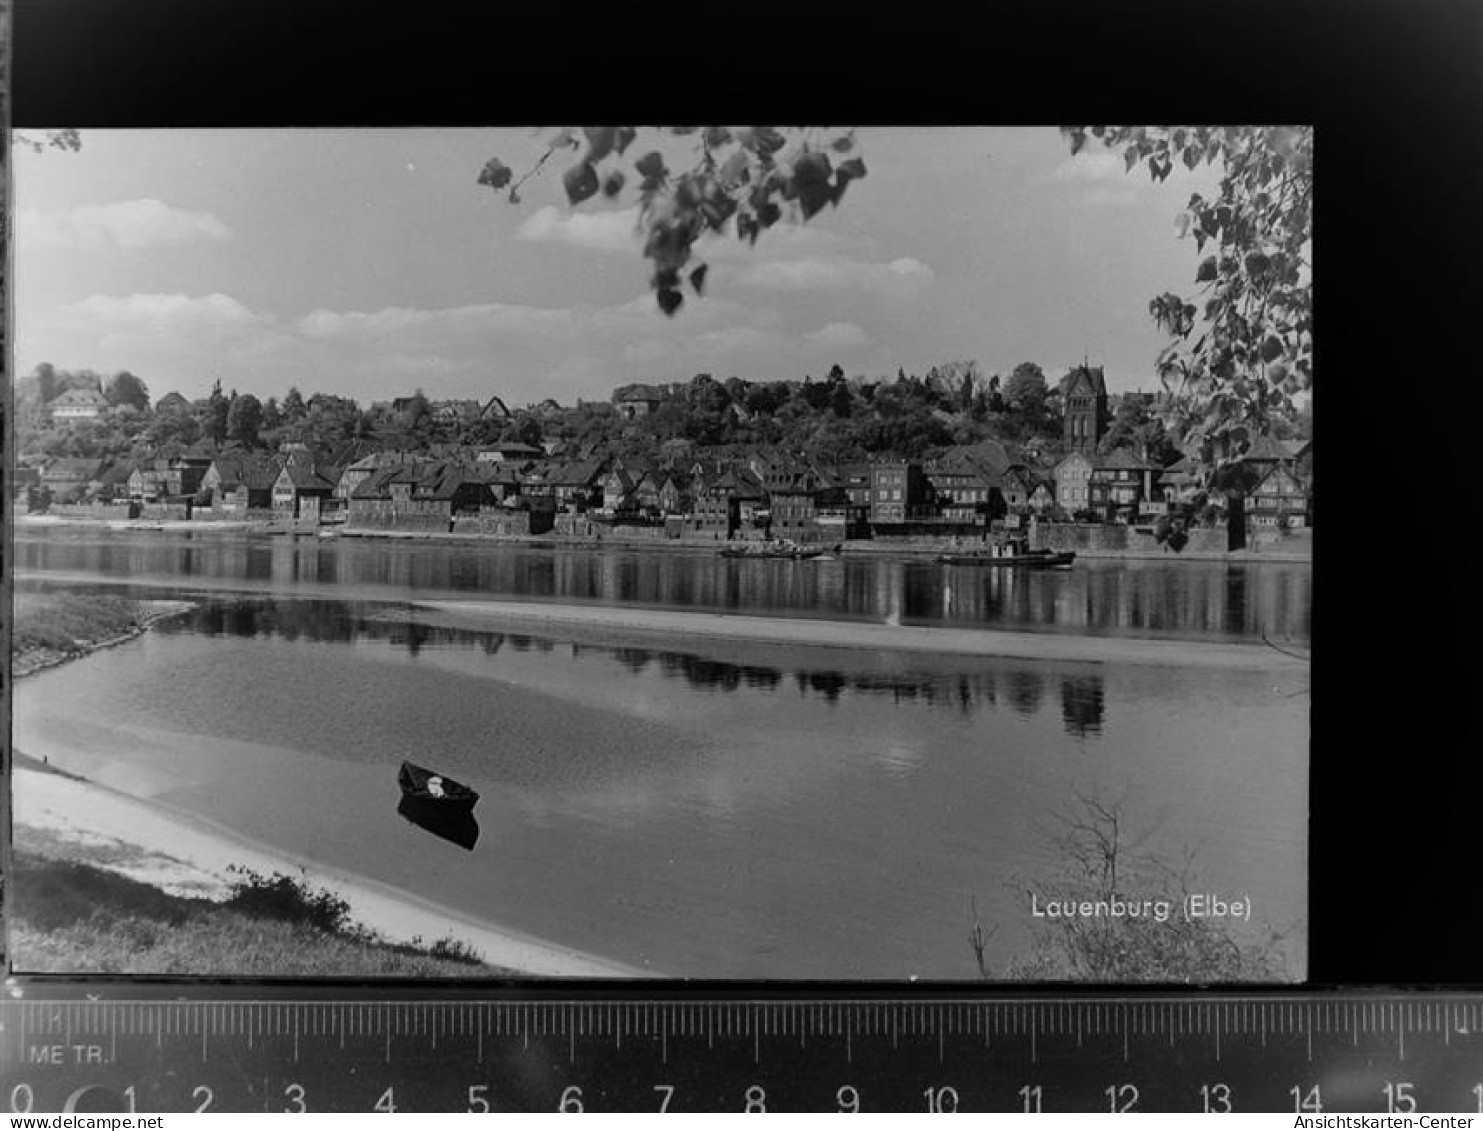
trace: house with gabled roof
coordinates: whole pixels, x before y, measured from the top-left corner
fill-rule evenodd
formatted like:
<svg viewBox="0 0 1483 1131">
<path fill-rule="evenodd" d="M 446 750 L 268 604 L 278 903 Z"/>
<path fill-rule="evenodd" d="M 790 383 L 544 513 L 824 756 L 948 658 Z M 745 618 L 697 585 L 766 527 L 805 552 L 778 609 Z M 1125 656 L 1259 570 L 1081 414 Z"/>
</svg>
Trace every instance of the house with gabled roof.
<svg viewBox="0 0 1483 1131">
<path fill-rule="evenodd" d="M 1049 515 L 1054 511 L 1056 504 L 1054 480 L 1049 478 L 1040 478 L 1028 495 L 1026 507 L 1032 513 L 1038 515 Z"/>
<path fill-rule="evenodd" d="M 1089 491 L 1088 507 L 1107 519 L 1136 517 L 1140 503 L 1154 497 L 1154 467 L 1134 453 L 1130 448 L 1120 447 L 1111 452 L 1095 457 L 1088 485 Z"/>
<path fill-rule="evenodd" d="M 870 462 L 870 524 L 894 525 L 937 518 L 938 512 L 933 490 L 920 461 L 884 456 Z"/>
<path fill-rule="evenodd" d="M 1249 518 L 1255 526 L 1295 528 L 1309 526 L 1309 491 L 1289 463 L 1279 462 L 1269 466 L 1248 492 L 1246 505 Z"/>
<path fill-rule="evenodd" d="M 1074 450 L 1056 464 L 1053 473 L 1055 484 L 1056 505 L 1062 511 L 1070 515 L 1090 509 L 1091 501 L 1090 482 L 1094 466 L 1091 457 L 1079 450 Z"/>
<path fill-rule="evenodd" d="M 356 488 L 377 470 L 388 468 L 398 468 L 419 462 L 421 458 L 412 453 L 399 450 L 380 450 L 370 452 L 347 464 L 337 480 L 334 494 L 336 498 L 348 501 L 354 494 Z"/>
<path fill-rule="evenodd" d="M 234 511 L 272 507 L 273 486 L 281 469 L 277 461 L 265 453 L 243 453 L 217 456 L 205 471 L 199 486 L 201 492 L 210 495 L 213 506 Z"/>
<path fill-rule="evenodd" d="M 713 464 L 707 474 L 691 479 L 692 508 L 690 525 L 695 531 L 709 534 L 717 538 L 730 538 L 743 527 L 745 509 L 747 521 L 755 521 L 757 510 L 761 509 L 765 495 L 760 481 L 744 466 Z"/>
<path fill-rule="evenodd" d="M 762 483 L 767 493 L 770 532 L 775 536 L 799 541 L 816 540 L 821 536 L 821 522 L 828 518 L 829 536 L 838 539 L 844 536 L 848 498 L 843 482 L 835 472 L 811 461 L 786 459 L 772 462 L 765 468 Z"/>
<path fill-rule="evenodd" d="M 983 525 L 1005 513 L 1006 505 L 1002 490 L 1003 474 L 976 460 L 962 450 L 955 450 L 927 465 L 924 472 L 942 518 L 947 521 Z"/>
<path fill-rule="evenodd" d="M 481 418 L 483 406 L 477 400 L 467 399 L 452 399 L 433 402 L 430 406 L 431 415 L 435 423 L 446 426 L 454 426 L 473 423 Z"/>
<path fill-rule="evenodd" d="M 507 461 L 519 464 L 542 458 L 545 453 L 542 448 L 516 441 L 503 441 L 495 443 L 479 445 L 475 459 L 484 462 L 496 462 Z"/>
<path fill-rule="evenodd" d="M 637 506 L 634 493 L 635 482 L 628 472 L 621 467 L 613 466 L 600 477 L 602 495 L 601 512 L 607 515 L 615 516 L 633 511 Z"/>
<path fill-rule="evenodd" d="M 66 390 L 45 404 L 42 409 L 43 416 L 54 425 L 63 426 L 90 424 L 100 419 L 108 408 L 108 403 L 100 388 L 72 388 Z"/>
<path fill-rule="evenodd" d="M 660 513 L 666 516 L 683 516 L 688 514 L 691 508 L 688 477 L 678 469 L 660 472 L 660 480 L 657 493 Z"/>
<path fill-rule="evenodd" d="M 613 394 L 613 405 L 619 414 L 630 420 L 644 417 L 655 411 L 666 398 L 666 390 L 657 386 L 642 384 L 632 384 L 616 388 Z"/>
<path fill-rule="evenodd" d="M 310 460 L 300 456 L 287 458 L 275 479 L 271 492 L 271 503 L 274 508 L 285 512 L 295 518 L 317 518 L 333 494 L 341 469 L 326 468 L 322 471 Z"/>
<path fill-rule="evenodd" d="M 523 498 L 523 482 L 525 478 L 520 469 L 512 464 L 501 462 L 476 462 L 472 466 L 472 471 L 490 490 L 486 505 L 499 505 L 509 507 L 516 505 Z"/>
<path fill-rule="evenodd" d="M 563 511 L 581 511 L 602 506 L 603 498 L 602 482 L 606 463 L 601 459 L 594 458 L 559 463 L 552 466 L 546 478 L 552 494 L 555 509 Z"/>
<path fill-rule="evenodd" d="M 1031 507 L 1030 499 L 1037 486 L 1041 484 L 1041 479 L 1029 465 L 1021 463 L 1013 463 L 1004 470 L 998 485 L 1006 508 L 1009 513 L 1023 513 Z"/>
<path fill-rule="evenodd" d="M 41 482 L 59 499 L 69 495 L 79 495 L 98 479 L 105 467 L 104 462 L 96 458 L 58 458 L 50 461 L 43 469 L 40 476 Z"/>
</svg>

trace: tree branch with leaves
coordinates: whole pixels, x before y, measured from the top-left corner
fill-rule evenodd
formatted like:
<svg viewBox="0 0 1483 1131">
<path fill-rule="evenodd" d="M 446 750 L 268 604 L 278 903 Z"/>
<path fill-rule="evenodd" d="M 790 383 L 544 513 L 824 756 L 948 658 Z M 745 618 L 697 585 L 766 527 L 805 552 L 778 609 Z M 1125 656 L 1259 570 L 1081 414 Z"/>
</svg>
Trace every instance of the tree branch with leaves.
<svg viewBox="0 0 1483 1131">
<path fill-rule="evenodd" d="M 1197 459 L 1218 487 L 1258 436 L 1270 434 L 1276 422 L 1295 413 L 1295 398 L 1312 391 L 1313 378 L 1312 274 L 1311 261 L 1313 162 L 1312 127 L 1142 127 L 1076 126 L 1062 129 L 1075 155 L 1091 141 L 1122 155 L 1127 171 L 1143 166 L 1154 181 L 1165 181 L 1178 163 L 1189 169 L 1220 162 L 1220 186 L 1214 197 L 1196 193 L 1175 220 L 1179 237 L 1193 240 L 1199 260 L 1194 275 L 1195 296 L 1188 298 L 1168 292 L 1149 303 L 1150 316 L 1173 339 L 1156 360 L 1164 392 L 1160 408 L 1166 427 Z"/>
<path fill-rule="evenodd" d="M 510 202 L 518 205 L 522 188 L 560 151 L 575 155 L 561 178 L 568 201 L 573 207 L 599 195 L 617 201 L 632 178 L 637 182 L 638 234 L 643 239 L 643 253 L 653 266 L 650 282 L 660 308 L 671 316 L 683 306 L 685 281 L 697 296 L 704 293 L 708 265 L 697 255 L 696 245 L 707 234 L 731 234 L 754 245 L 763 232 L 785 218 L 804 221 L 839 203 L 850 183 L 867 175 L 853 129 L 829 127 L 604 126 L 553 128 L 543 155 L 521 177 L 497 157 L 487 161 L 477 180 L 495 191 L 507 191 Z M 677 146 L 684 156 L 683 168 L 670 168 Z M 653 138 L 653 144 L 637 144 L 645 136 Z"/>
</svg>

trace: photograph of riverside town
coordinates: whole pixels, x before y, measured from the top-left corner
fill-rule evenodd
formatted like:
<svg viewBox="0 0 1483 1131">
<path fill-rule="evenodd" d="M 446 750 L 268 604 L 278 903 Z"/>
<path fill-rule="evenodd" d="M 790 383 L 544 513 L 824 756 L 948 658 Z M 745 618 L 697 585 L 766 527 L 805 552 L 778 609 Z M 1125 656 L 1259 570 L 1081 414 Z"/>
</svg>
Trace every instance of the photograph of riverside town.
<svg viewBox="0 0 1483 1131">
<path fill-rule="evenodd" d="M 10 857 L 4 904 L 14 971 L 205 975 L 1240 983 L 1305 978 L 1313 505 L 1311 214 L 1313 130 L 1302 126 L 999 128 L 672 127 L 20 132 L 14 146 L 12 430 L 5 497 L 12 534 Z"/>
</svg>

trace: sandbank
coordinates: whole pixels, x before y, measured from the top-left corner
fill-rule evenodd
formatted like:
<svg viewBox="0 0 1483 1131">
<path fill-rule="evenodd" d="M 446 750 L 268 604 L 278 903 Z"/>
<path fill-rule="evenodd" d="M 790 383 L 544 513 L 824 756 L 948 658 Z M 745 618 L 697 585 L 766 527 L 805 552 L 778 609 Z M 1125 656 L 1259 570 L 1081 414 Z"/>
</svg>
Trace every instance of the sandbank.
<svg viewBox="0 0 1483 1131">
<path fill-rule="evenodd" d="M 423 600 L 412 602 L 417 606 L 457 617 L 473 626 L 498 623 L 530 629 L 603 628 L 663 639 L 673 646 L 688 636 L 868 650 L 899 650 L 980 657 L 1206 668 L 1270 672 L 1307 669 L 1307 662 L 1266 645 L 917 626 L 814 619 L 511 601 Z"/>
<path fill-rule="evenodd" d="M 341 872 L 258 843 L 209 823 L 129 796 L 85 779 L 16 766 L 12 776 L 13 844 L 24 848 L 29 837 L 66 845 L 70 858 L 95 863 L 177 895 L 220 899 L 230 892 L 232 866 L 268 875 L 280 872 L 301 877 L 309 886 L 333 890 L 350 905 L 350 917 L 390 942 L 403 943 L 419 935 L 424 944 L 449 936 L 470 946 L 490 965 L 537 977 L 611 978 L 658 977 L 658 972 L 629 967 L 502 928 L 373 880 Z"/>
</svg>

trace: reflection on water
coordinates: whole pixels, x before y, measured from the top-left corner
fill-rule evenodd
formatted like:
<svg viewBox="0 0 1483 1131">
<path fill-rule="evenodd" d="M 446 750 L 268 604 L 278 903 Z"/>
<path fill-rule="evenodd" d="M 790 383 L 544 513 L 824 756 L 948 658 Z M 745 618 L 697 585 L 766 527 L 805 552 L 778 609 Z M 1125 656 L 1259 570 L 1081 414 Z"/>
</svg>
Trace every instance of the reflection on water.
<svg viewBox="0 0 1483 1131">
<path fill-rule="evenodd" d="M 1301 563 L 1201 563 L 1181 561 L 1083 561 L 1067 572 L 956 568 L 932 562 L 859 555 L 809 561 L 724 559 L 706 551 L 551 548 L 505 545 L 415 544 L 340 538 L 331 540 L 185 534 L 18 530 L 15 551 L 19 569 L 160 580 L 230 581 L 264 589 L 307 591 L 319 586 L 365 591 L 493 597 L 871 620 L 899 617 L 904 623 L 974 625 L 1048 631 L 1198 638 L 1310 640 L 1312 567 Z"/>
<path fill-rule="evenodd" d="M 833 705 L 849 694 L 888 697 L 896 703 L 918 702 L 964 713 L 996 707 L 1002 701 L 1019 714 L 1032 715 L 1040 710 L 1047 680 L 1035 667 L 959 659 L 951 671 L 849 671 L 815 668 L 785 668 L 754 663 L 739 663 L 677 650 L 572 643 L 559 644 L 574 657 L 602 658 L 634 675 L 650 671 L 704 691 L 776 690 L 785 684 L 802 696 L 816 696 Z M 212 601 L 156 626 L 159 633 L 260 638 L 351 644 L 361 641 L 384 642 L 418 656 L 425 647 L 472 649 L 494 657 L 506 646 L 518 653 L 550 654 L 558 643 L 542 636 L 433 624 L 417 619 L 416 609 L 372 603 L 256 598 Z M 1057 679 L 1066 733 L 1081 738 L 1100 733 L 1104 710 L 1103 675 L 1090 665 L 1087 670 Z"/>
<path fill-rule="evenodd" d="M 1129 828 L 1151 830 L 1171 861 L 1195 849 L 1200 879 L 1219 893 L 1249 893 L 1263 922 L 1292 927 L 1300 975 L 1306 856 L 1307 704 L 1293 696 L 1296 675 L 917 654 L 708 640 L 645 647 L 594 632 L 586 641 L 464 628 L 402 603 L 221 595 L 132 642 L 27 678 L 15 689 L 15 745 L 102 784 L 156 800 L 283 849 L 554 942 L 681 977 L 971 978 L 976 970 L 966 936 L 973 907 L 996 928 L 991 958 L 1000 965 L 1029 944 L 1024 879 L 1051 874 L 1061 863 L 1043 835 L 1077 795 L 1126 798 Z M 477 830 L 395 815 L 398 765 L 410 758 L 480 792 Z M 150 588 L 143 595 L 181 597 L 187 590 Z"/>
<path fill-rule="evenodd" d="M 479 835 L 479 825 L 471 812 L 466 809 L 450 812 L 447 808 L 420 802 L 404 795 L 397 807 L 396 813 L 409 822 L 468 851 L 472 851 L 477 843 Z"/>
</svg>

